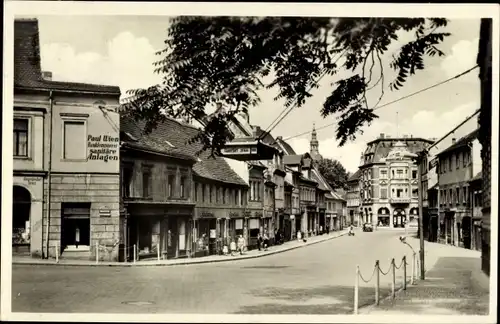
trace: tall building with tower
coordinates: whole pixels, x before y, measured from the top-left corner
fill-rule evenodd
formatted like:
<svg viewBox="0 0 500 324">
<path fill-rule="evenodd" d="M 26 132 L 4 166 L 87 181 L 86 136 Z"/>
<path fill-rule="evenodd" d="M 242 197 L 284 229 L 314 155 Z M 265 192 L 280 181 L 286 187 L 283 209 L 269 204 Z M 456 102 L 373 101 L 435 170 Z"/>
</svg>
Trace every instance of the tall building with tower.
<svg viewBox="0 0 500 324">
<path fill-rule="evenodd" d="M 418 191 L 417 166 L 414 161 L 417 152 L 427 147 L 433 143 L 431 140 L 404 135 L 403 137 L 393 138 L 380 133 L 380 137 L 368 143 L 362 157 L 361 164 L 359 168 L 360 216 L 362 223 L 370 223 L 378 227 L 403 228 L 408 221 L 410 226 L 418 227 Z"/>
<path fill-rule="evenodd" d="M 310 146 L 310 154 L 314 161 L 315 160 L 316 161 L 322 159 L 322 157 L 320 153 L 319 152 L 319 142 L 317 138 L 317 133 L 315 128 L 315 124 L 313 124 L 313 128 L 311 137 Z"/>
</svg>

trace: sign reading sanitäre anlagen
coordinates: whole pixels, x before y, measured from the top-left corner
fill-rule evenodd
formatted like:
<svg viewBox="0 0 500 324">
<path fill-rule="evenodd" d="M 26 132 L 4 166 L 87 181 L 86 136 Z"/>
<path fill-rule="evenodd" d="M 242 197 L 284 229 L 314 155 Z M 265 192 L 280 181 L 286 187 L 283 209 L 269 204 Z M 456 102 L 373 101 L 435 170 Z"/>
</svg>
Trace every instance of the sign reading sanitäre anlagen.
<svg viewBox="0 0 500 324">
<path fill-rule="evenodd" d="M 88 135 L 88 141 L 87 145 L 89 154 L 88 155 L 88 160 L 100 160 L 106 162 L 111 160 L 115 161 L 119 159 L 119 137 L 115 137 L 107 135 L 97 135 L 99 136 Z"/>
</svg>

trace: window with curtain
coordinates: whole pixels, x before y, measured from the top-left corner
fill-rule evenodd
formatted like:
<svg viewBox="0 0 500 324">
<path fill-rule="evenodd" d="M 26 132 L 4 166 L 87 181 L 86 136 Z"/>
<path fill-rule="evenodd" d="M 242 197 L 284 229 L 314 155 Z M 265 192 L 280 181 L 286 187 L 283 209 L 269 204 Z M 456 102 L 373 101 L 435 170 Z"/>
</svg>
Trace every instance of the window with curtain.
<svg viewBox="0 0 500 324">
<path fill-rule="evenodd" d="M 22 119 L 16 118 L 18 119 L 14 119 L 13 132 L 13 155 L 19 157 L 28 157 L 28 119 Z"/>
<path fill-rule="evenodd" d="M 63 144 L 63 159 L 81 160 L 86 158 L 86 136 L 85 121 L 68 120 L 64 120 L 63 123 Z"/>
</svg>

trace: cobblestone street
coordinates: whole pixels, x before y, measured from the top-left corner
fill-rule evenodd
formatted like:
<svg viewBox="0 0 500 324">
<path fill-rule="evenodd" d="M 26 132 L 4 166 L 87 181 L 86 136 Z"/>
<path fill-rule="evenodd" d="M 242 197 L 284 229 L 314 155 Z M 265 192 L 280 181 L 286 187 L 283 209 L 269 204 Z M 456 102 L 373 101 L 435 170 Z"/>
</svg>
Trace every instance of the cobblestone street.
<svg viewBox="0 0 500 324">
<path fill-rule="evenodd" d="M 30 312 L 181 313 L 272 314 L 350 314 L 353 309 L 353 290 L 356 263 L 360 266 L 361 271 L 369 275 L 372 271 L 375 260 L 379 259 L 382 267 L 388 267 L 390 258 L 394 257 L 399 261 L 404 254 L 411 255 L 409 248 L 399 242 L 400 231 L 380 231 L 370 233 L 357 232 L 355 237 L 344 236 L 321 243 L 261 258 L 228 262 L 160 267 L 82 267 L 13 265 L 12 312 Z M 373 304 L 374 289 L 371 285 L 360 285 L 360 306 Z M 389 295 L 390 277 L 381 277 L 382 296 Z M 398 272 L 398 283 L 402 277 Z"/>
</svg>

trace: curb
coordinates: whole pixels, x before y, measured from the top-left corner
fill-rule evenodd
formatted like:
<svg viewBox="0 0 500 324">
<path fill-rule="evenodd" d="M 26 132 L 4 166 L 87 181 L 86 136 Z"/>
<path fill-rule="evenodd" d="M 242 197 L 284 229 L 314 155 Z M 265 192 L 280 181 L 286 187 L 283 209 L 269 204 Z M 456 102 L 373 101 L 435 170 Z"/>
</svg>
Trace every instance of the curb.
<svg viewBox="0 0 500 324">
<path fill-rule="evenodd" d="M 161 266 L 166 267 L 195 264 L 227 262 L 233 262 L 243 260 L 258 258 L 281 253 L 328 241 L 346 235 L 347 232 L 339 235 L 301 245 L 293 246 L 279 250 L 269 251 L 266 253 L 251 255 L 230 259 L 220 258 L 222 259 L 204 260 L 202 259 L 182 262 L 174 263 L 152 263 L 148 264 L 147 261 L 144 263 L 131 263 L 127 262 L 105 263 L 106 262 L 95 264 L 97 263 L 54 263 L 45 262 L 21 261 L 12 261 L 12 265 L 31 265 L 54 266 L 86 267 L 157 267 Z"/>
</svg>

